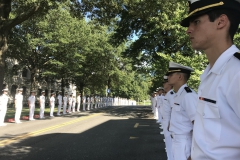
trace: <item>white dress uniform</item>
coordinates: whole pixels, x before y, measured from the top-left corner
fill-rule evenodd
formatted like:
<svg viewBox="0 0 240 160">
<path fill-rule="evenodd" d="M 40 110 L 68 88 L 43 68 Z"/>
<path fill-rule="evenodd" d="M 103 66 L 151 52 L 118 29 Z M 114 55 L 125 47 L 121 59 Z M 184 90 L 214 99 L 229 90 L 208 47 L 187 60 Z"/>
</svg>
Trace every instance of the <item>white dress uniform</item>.
<svg viewBox="0 0 240 160">
<path fill-rule="evenodd" d="M 63 97 L 63 113 L 65 116 L 67 107 L 68 97 L 66 95 Z"/>
<path fill-rule="evenodd" d="M 19 93 L 15 95 L 15 123 L 21 123 L 20 121 L 21 111 L 22 113 L 23 101 L 23 95 Z"/>
<path fill-rule="evenodd" d="M 68 113 L 71 113 L 71 111 L 73 103 L 73 98 L 70 96 L 68 99 Z"/>
<path fill-rule="evenodd" d="M 45 103 L 45 97 L 46 96 L 42 95 L 39 97 L 40 103 L 40 119 L 46 118 L 44 117 Z"/>
<path fill-rule="evenodd" d="M 80 112 L 80 108 L 81 100 L 81 96 L 79 94 L 77 97 L 77 112 Z"/>
<path fill-rule="evenodd" d="M 6 126 L 6 124 L 4 122 L 5 117 L 7 110 L 7 106 L 9 97 L 5 94 L 2 94 L 0 97 L 0 126 Z"/>
<path fill-rule="evenodd" d="M 28 99 L 29 105 L 29 120 L 36 120 L 34 118 L 35 104 L 35 96 L 31 95 Z"/>
<path fill-rule="evenodd" d="M 159 116 L 161 116 L 160 113 L 160 109 L 161 99 L 161 95 L 158 95 L 156 96 L 157 100 L 157 105 L 156 110 L 155 119 L 158 121 L 161 122 L 162 117 L 160 120 L 160 121 L 159 120 Z"/>
<path fill-rule="evenodd" d="M 175 94 L 173 90 L 169 90 L 171 91 L 167 92 L 164 98 L 163 105 L 163 112 L 162 110 L 163 122 L 162 120 L 163 129 L 165 140 L 166 149 L 168 160 L 173 160 L 172 145 L 172 143 L 171 132 L 168 131 L 168 127 L 170 122 L 171 117 L 172 107 L 174 103 L 174 98 Z"/>
<path fill-rule="evenodd" d="M 157 101 L 158 105 L 158 122 L 160 122 L 161 124 L 162 120 L 162 115 L 163 105 L 164 95 L 162 94 L 158 96 L 158 103 Z"/>
<path fill-rule="evenodd" d="M 91 97 L 90 99 L 91 105 L 90 103 L 90 108 L 93 109 L 94 103 L 94 97 Z"/>
<path fill-rule="evenodd" d="M 72 101 L 72 112 L 75 112 L 76 100 L 75 96 L 73 96 Z"/>
<path fill-rule="evenodd" d="M 60 114 L 62 105 L 63 98 L 62 100 L 62 95 L 59 94 L 57 98 L 58 102 L 58 110 L 57 115 L 62 115 Z"/>
<path fill-rule="evenodd" d="M 236 160 L 240 159 L 240 60 L 240 56 L 239 49 L 234 45 L 221 54 L 211 69 L 209 64 L 201 76 L 201 83 L 198 90 L 198 97 L 197 112 L 194 125 L 193 139 L 192 152 L 192 156 L 191 154 L 193 160 L 206 160 L 210 159 L 219 160 Z"/>
<path fill-rule="evenodd" d="M 55 104 L 55 100 L 54 96 L 51 96 L 50 101 L 50 117 L 54 117 L 53 112 L 54 112 Z"/>
<path fill-rule="evenodd" d="M 83 111 L 85 111 L 86 103 L 86 97 L 84 95 L 82 98 L 83 107 Z"/>
<path fill-rule="evenodd" d="M 91 101 L 90 103 L 90 97 L 87 97 L 87 110 L 90 110 L 90 105 Z"/>
<path fill-rule="evenodd" d="M 173 139 L 172 140 L 172 144 L 174 160 L 187 160 L 187 159 L 190 155 L 192 139 L 192 134 L 193 126 L 192 121 L 194 121 L 195 116 L 196 112 L 197 96 L 197 94 L 185 84 L 179 88 L 179 89 L 174 98 L 174 103 L 172 109 L 170 124 L 170 128 L 169 130 Z"/>
</svg>

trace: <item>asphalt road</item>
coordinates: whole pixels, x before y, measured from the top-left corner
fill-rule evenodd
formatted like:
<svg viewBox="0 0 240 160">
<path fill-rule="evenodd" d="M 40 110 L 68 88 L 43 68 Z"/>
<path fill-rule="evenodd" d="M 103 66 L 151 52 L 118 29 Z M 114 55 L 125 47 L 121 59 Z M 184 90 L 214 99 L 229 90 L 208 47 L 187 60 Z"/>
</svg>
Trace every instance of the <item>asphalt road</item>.
<svg viewBox="0 0 240 160">
<path fill-rule="evenodd" d="M 153 115 L 149 106 L 115 106 L 102 109 L 95 109 L 91 111 L 83 112 L 65 116 L 50 118 L 43 120 L 25 121 L 21 124 L 10 123 L 4 127 L 0 127 L 0 160 L 16 160 L 20 159 L 29 160 L 166 160 L 165 145 L 164 147 L 163 136 L 159 134 L 160 131 L 159 126 L 153 118 Z"/>
</svg>

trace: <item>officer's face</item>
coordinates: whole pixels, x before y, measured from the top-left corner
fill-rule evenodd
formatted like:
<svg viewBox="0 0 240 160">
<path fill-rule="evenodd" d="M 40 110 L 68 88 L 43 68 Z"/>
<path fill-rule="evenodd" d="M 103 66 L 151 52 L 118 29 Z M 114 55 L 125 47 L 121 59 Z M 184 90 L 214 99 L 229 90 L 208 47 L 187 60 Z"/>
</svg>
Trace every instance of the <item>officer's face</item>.
<svg viewBox="0 0 240 160">
<path fill-rule="evenodd" d="M 190 41 L 193 49 L 198 50 L 206 50 L 210 47 L 211 47 L 215 40 L 214 38 L 217 33 L 216 30 L 217 30 L 216 19 L 215 22 L 210 22 L 208 15 L 203 15 L 201 16 L 196 18 L 191 21 L 187 30 L 187 34 L 189 35 Z"/>
<path fill-rule="evenodd" d="M 6 91 L 2 92 L 6 95 L 8 94 L 8 91 Z"/>
<path fill-rule="evenodd" d="M 168 84 L 172 86 L 176 84 L 179 77 L 179 73 L 175 72 L 176 73 L 172 73 L 168 75 Z"/>
<path fill-rule="evenodd" d="M 170 86 L 168 82 L 165 82 L 163 85 L 165 91 L 169 91 L 172 87 L 171 84 Z"/>
</svg>

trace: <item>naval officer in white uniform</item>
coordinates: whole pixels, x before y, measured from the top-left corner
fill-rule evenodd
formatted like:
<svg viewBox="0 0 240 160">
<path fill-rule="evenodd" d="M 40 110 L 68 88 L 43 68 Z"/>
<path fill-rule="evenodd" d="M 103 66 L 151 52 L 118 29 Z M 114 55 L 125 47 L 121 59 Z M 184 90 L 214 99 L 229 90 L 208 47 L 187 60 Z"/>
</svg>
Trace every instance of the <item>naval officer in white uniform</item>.
<svg viewBox="0 0 240 160">
<path fill-rule="evenodd" d="M 14 100 L 15 104 L 15 123 L 23 123 L 20 121 L 21 111 L 22 113 L 23 102 L 23 98 L 22 91 L 23 93 L 23 88 L 18 88 L 17 91 L 18 92 L 15 96 L 15 102 Z"/>
<path fill-rule="evenodd" d="M 195 50 L 202 50 L 206 55 L 209 63 L 203 74 L 200 76 L 201 82 L 198 91 L 198 97 L 197 112 L 194 126 L 192 152 L 191 156 L 193 160 L 240 160 L 240 56 L 239 49 L 233 44 L 233 38 L 237 30 L 239 30 L 240 16 L 240 0 L 210 0 L 212 1 L 202 0 L 195 1 L 191 0 L 189 8 L 189 16 L 182 21 L 181 26 L 188 27 L 187 32 L 190 38 L 192 47 Z"/>
<path fill-rule="evenodd" d="M 8 95 L 8 89 L 3 89 L 2 91 L 2 95 L 0 97 L 0 126 L 6 126 L 5 122 L 4 124 L 5 117 L 7 110 L 7 106 L 9 98 L 7 95 Z"/>
<path fill-rule="evenodd" d="M 194 90 L 193 90 L 187 86 L 187 82 L 190 77 L 191 72 L 194 71 L 192 68 L 178 64 L 179 63 L 170 62 L 169 65 L 169 70 L 167 74 L 168 76 L 168 81 L 169 85 L 172 85 L 174 89 L 175 95 L 172 106 L 170 125 L 169 131 L 171 132 L 172 140 L 172 148 L 173 156 L 174 160 L 186 160 L 190 157 L 192 140 L 192 133 L 195 116 L 196 113 L 197 95 Z"/>
<path fill-rule="evenodd" d="M 34 118 L 35 104 L 35 99 L 36 101 L 35 96 L 35 92 L 37 91 L 33 90 L 32 89 L 30 97 L 28 99 L 29 113 L 29 119 L 30 121 L 35 120 Z"/>
</svg>

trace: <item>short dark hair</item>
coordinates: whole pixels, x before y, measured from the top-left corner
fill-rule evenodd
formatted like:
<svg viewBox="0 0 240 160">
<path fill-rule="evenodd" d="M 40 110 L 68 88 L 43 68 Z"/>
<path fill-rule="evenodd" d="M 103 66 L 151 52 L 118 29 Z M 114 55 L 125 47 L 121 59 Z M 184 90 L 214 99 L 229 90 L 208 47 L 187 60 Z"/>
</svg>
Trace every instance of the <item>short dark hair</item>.
<svg viewBox="0 0 240 160">
<path fill-rule="evenodd" d="M 223 14 L 225 14 L 228 18 L 230 22 L 229 34 L 231 38 L 232 42 L 234 37 L 234 36 L 236 33 L 238 29 L 240 21 L 238 17 L 240 16 L 239 14 L 234 11 L 233 11 L 226 9 L 217 9 L 213 10 L 207 13 L 208 17 L 209 15 L 209 19 L 212 23 L 213 22 Z"/>
</svg>

